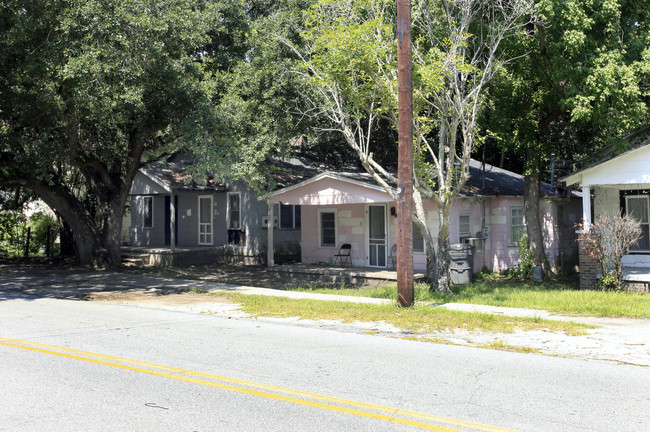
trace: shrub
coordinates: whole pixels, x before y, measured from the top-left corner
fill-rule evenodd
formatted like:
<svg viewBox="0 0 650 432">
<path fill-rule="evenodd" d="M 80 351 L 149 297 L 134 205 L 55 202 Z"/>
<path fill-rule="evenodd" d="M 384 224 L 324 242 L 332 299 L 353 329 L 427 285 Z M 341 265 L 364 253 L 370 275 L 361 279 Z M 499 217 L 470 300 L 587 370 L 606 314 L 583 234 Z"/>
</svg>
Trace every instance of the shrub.
<svg viewBox="0 0 650 432">
<path fill-rule="evenodd" d="M 630 215 L 610 215 L 604 214 L 597 217 L 590 230 L 585 230 L 583 225 L 579 226 L 581 231 L 580 238 L 583 243 L 587 253 L 599 263 L 601 274 L 600 284 L 603 290 L 617 289 L 621 288 L 622 268 L 621 261 L 630 246 L 636 243 L 641 235 L 641 225 L 639 221 Z"/>
</svg>

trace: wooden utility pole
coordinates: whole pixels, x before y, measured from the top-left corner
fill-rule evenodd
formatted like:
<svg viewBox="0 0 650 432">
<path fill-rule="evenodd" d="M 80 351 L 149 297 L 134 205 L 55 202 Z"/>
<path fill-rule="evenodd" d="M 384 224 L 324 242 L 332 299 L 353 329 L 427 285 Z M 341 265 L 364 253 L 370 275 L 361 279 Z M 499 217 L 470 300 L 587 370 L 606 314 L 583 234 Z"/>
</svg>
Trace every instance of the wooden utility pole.
<svg viewBox="0 0 650 432">
<path fill-rule="evenodd" d="M 411 9 L 410 0 L 397 0 L 398 69 L 398 108 L 399 112 L 398 125 L 398 226 L 397 253 L 397 271 L 398 301 L 402 307 L 411 307 L 414 301 L 413 275 L 412 232 L 412 199 L 413 177 L 413 117 L 412 84 L 411 22 Z"/>
</svg>

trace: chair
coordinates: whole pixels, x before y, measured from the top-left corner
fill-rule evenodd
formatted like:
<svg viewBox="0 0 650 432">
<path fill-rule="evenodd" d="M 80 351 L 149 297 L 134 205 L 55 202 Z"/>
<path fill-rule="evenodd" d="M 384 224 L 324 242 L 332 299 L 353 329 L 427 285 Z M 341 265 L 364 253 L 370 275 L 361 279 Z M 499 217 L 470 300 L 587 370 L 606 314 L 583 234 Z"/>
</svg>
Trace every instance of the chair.
<svg viewBox="0 0 650 432">
<path fill-rule="evenodd" d="M 338 252 L 334 255 L 335 259 L 333 264 L 334 266 L 338 263 L 345 266 L 346 260 L 350 267 L 352 267 L 351 255 L 351 251 L 352 247 L 351 244 L 342 244 Z"/>
<path fill-rule="evenodd" d="M 395 243 L 391 248 L 390 253 L 388 257 L 388 264 L 389 268 L 395 268 L 396 266 L 397 252 L 396 254 L 397 249 L 397 245 Z"/>
</svg>

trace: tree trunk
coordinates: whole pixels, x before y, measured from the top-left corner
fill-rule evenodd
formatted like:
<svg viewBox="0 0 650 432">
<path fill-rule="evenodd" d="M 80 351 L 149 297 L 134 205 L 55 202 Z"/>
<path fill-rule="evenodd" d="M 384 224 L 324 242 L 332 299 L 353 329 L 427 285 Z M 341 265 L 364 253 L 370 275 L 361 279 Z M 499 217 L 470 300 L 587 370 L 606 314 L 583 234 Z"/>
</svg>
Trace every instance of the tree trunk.
<svg viewBox="0 0 650 432">
<path fill-rule="evenodd" d="M 437 242 L 438 246 L 437 255 L 437 259 L 435 263 L 435 278 L 432 285 L 432 290 L 436 292 L 447 293 L 452 293 L 451 289 L 449 243 L 449 216 L 450 210 L 449 206 L 439 206 L 438 212 L 440 225 Z"/>
<path fill-rule="evenodd" d="M 550 273 L 550 266 L 545 253 L 544 246 L 544 242 L 540 218 L 540 209 L 539 205 L 540 199 L 540 174 L 539 159 L 536 153 L 532 148 L 527 148 L 527 154 L 528 168 L 524 177 L 524 208 L 529 249 L 531 248 L 534 265 L 542 267 L 544 273 Z"/>
</svg>

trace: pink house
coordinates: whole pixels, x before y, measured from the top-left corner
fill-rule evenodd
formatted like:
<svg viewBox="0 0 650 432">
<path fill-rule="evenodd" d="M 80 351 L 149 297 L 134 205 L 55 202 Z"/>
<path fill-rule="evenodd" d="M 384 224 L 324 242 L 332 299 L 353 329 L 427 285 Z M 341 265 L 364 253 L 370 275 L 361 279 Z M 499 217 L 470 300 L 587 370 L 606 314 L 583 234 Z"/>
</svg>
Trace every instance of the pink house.
<svg viewBox="0 0 650 432">
<path fill-rule="evenodd" d="M 324 172 L 299 183 L 275 191 L 270 200 L 274 204 L 301 206 L 301 252 L 303 264 L 327 264 L 343 244 L 351 244 L 352 265 L 357 267 L 391 268 L 391 249 L 396 243 L 397 230 L 395 212 L 396 202 L 365 173 Z M 473 245 L 473 268 L 476 273 L 485 267 L 494 271 L 500 271 L 515 266 L 519 261 L 516 235 L 525 225 L 523 206 L 524 179 L 521 175 L 472 160 L 470 172 L 471 176 L 464 193 L 454 204 L 451 214 L 450 243 L 469 243 Z M 540 208 L 547 255 L 552 265 L 568 270 L 578 262 L 577 246 L 574 224 L 581 218 L 580 200 L 560 196 L 557 189 L 548 184 L 542 184 Z M 421 271 L 426 269 L 426 254 L 423 240 L 418 230 L 414 228 L 414 271 Z M 434 235 L 438 232 L 438 214 L 435 202 L 425 202 L 428 227 Z"/>
</svg>

